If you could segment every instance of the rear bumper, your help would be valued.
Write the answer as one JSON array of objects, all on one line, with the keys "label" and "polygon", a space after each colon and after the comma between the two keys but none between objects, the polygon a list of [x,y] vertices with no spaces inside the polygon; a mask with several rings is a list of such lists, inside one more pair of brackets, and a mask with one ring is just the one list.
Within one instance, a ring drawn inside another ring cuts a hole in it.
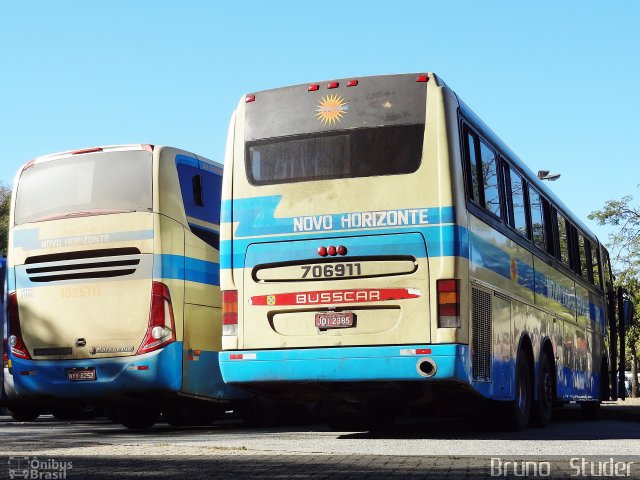
[{"label": "rear bumper", "polygon": [[[12,372],[16,392],[23,398],[40,398],[47,397],[75,399],[106,399],[175,393],[180,390],[182,381],[182,342],[173,342],[159,351],[137,356],[74,360],[46,361],[26,360],[12,357]],[[97,377],[96,381],[69,381],[67,377],[68,368],[95,367]]]},{"label": "rear bumper", "polygon": [[[257,350],[225,351],[220,353],[220,364],[224,382],[237,385],[262,382],[341,382],[402,381],[430,382],[435,381],[452,381],[469,383],[469,374],[467,366],[468,346],[457,344],[445,345],[418,345],[371,347],[351,347],[269,350]],[[435,371],[430,377],[420,370],[420,364],[428,359],[435,364]]]}]

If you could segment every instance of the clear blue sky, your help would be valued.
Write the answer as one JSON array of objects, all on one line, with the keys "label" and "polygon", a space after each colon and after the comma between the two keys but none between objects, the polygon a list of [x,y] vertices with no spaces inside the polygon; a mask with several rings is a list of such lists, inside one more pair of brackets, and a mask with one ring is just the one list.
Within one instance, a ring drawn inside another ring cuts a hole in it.
[{"label": "clear blue sky", "polygon": [[0,180],[10,184],[18,167],[33,157],[64,150],[115,143],[154,143],[180,147],[222,162],[229,117],[243,93],[292,84],[344,77],[426,71],[436,71],[534,171],[544,168],[562,173],[562,178],[549,186],[601,237],[604,231],[585,219],[588,213],[601,207],[607,199],[634,193],[640,200],[640,154],[638,149],[640,96],[640,1],[449,1],[418,0],[280,1],[135,1],[3,0],[0,5]]}]

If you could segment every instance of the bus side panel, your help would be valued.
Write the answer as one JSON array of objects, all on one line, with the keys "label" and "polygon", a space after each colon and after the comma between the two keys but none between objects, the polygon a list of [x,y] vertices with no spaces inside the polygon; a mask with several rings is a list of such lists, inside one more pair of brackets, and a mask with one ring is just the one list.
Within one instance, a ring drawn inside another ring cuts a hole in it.
[{"label": "bus side panel", "polygon": [[185,229],[185,326],[183,350],[183,361],[184,371],[182,392],[194,395],[220,398],[223,394],[224,386],[219,369],[218,354],[221,348],[221,304],[219,284],[219,259],[218,252],[208,246],[189,231]]},{"label": "bus side panel", "polygon": [[492,368],[493,398],[510,399],[515,397],[515,387],[513,379],[515,378],[515,362],[513,356],[513,347],[514,341],[513,337],[512,316],[515,309],[512,304],[512,301],[506,297],[501,295],[494,295],[492,299],[493,315],[493,343]]},{"label": "bus side panel", "polygon": [[164,259],[172,263],[171,275],[183,280],[183,294],[178,305],[183,314],[181,335],[182,345],[182,393],[216,400],[239,395],[225,385],[221,376],[218,357],[221,346],[221,312],[219,240],[221,167],[203,158],[173,149],[168,149],[162,157],[163,174],[162,178],[161,205],[165,214],[176,220],[166,219],[169,229],[162,232],[168,236],[180,234],[181,248],[174,245],[166,250],[173,252]]}]

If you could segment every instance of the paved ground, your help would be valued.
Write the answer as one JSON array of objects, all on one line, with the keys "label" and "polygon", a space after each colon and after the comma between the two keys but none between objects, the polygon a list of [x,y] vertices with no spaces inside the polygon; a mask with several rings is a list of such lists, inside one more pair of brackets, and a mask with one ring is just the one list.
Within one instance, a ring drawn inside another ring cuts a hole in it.
[{"label": "paved ground", "polygon": [[368,479],[377,478],[490,478],[492,473],[514,479],[528,467],[529,473],[548,473],[547,478],[587,478],[599,473],[607,473],[611,462],[632,461],[627,470],[621,462],[617,470],[626,478],[640,478],[640,401],[605,405],[603,419],[596,422],[582,422],[576,410],[569,408],[560,412],[551,427],[544,429],[528,429],[522,432],[500,432],[482,428],[462,419],[406,419],[387,432],[375,434],[367,432],[333,432],[323,425],[287,428],[251,429],[243,427],[237,419],[230,417],[210,427],[173,429],[161,424],[147,431],[133,432],[105,421],[77,422],[59,422],[49,416],[31,423],[14,423],[3,417],[0,422],[0,479],[22,467],[46,473],[67,464],[66,479],[159,478],[227,478],[231,479],[330,478]]}]

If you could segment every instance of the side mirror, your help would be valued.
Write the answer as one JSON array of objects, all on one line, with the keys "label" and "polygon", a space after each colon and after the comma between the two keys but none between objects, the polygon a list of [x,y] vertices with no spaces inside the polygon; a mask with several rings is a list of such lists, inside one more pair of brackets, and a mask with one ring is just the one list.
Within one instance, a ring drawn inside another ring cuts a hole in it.
[{"label": "side mirror", "polygon": [[635,310],[635,306],[633,302],[627,299],[623,300],[623,320],[625,327],[630,327],[633,325],[634,321]]}]

